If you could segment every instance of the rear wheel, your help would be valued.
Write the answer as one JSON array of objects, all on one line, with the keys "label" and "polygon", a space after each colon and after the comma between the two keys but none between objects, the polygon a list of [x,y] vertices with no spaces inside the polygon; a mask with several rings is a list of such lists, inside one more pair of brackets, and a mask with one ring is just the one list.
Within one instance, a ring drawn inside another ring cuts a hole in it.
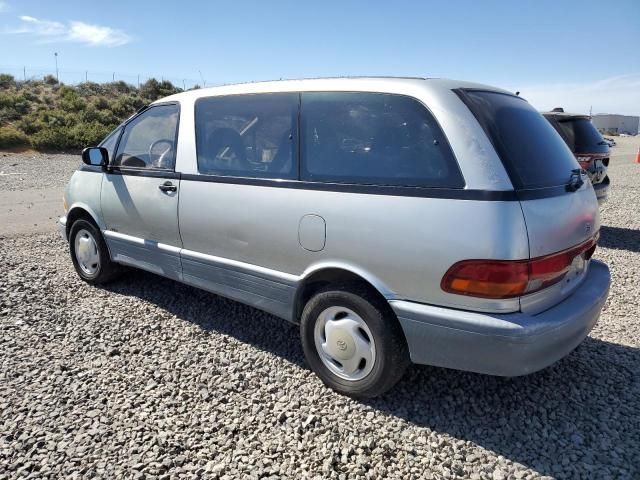
[{"label": "rear wheel", "polygon": [[111,261],[105,241],[99,229],[92,223],[83,219],[79,219],[72,224],[69,237],[69,244],[72,260],[76,271],[81,278],[88,283],[93,284],[98,284],[105,283],[114,279],[120,271],[119,266]]},{"label": "rear wheel", "polygon": [[341,393],[355,397],[365,398],[378,396],[394,386],[400,379],[409,363],[409,358],[405,340],[397,320],[386,304],[366,289],[355,287],[338,288],[334,287],[319,292],[309,300],[303,311],[301,321],[301,335],[305,356],[310,366],[326,385]]}]

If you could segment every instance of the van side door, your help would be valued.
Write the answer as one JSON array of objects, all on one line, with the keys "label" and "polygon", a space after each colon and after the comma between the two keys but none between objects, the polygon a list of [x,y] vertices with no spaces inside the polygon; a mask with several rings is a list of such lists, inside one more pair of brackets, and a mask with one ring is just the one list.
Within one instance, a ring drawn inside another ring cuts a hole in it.
[{"label": "van side door", "polygon": [[101,195],[101,207],[106,227],[105,236],[112,258],[116,261],[154,272],[175,279],[181,279],[181,268],[179,250],[182,246],[178,226],[178,215],[179,175],[175,170],[179,106],[176,102],[151,106],[127,122],[123,129],[116,151],[103,180]]},{"label": "van side door", "polygon": [[290,314],[296,276],[287,273],[293,262],[305,253],[298,243],[298,228],[302,207],[292,199],[290,188],[279,188],[283,183],[297,181],[297,124],[299,101],[299,93],[267,93],[204,97],[196,100],[194,107],[195,133],[198,174],[182,174],[179,214],[183,248],[181,252],[184,282],[249,304],[286,318]]}]

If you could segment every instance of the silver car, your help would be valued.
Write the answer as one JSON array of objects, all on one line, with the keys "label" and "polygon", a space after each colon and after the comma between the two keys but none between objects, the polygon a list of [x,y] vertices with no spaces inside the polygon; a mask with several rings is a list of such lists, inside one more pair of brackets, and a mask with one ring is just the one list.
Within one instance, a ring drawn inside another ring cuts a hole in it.
[{"label": "silver car", "polygon": [[610,277],[607,265],[592,259],[599,233],[598,205],[593,187],[564,142],[549,123],[522,98],[492,87],[450,80],[406,78],[341,78],[255,83],[189,91],[157,101],[124,122],[97,147],[85,149],[81,168],[73,174],[65,193],[66,214],[58,221],[62,235],[69,240],[71,258],[79,276],[92,285],[112,280],[124,266],[140,268],[256,307],[300,326],[302,346],[309,365],[330,388],[355,397],[375,397],[396,384],[410,362],[503,376],[523,375],[542,369],[570,353],[594,327],[608,294]]}]

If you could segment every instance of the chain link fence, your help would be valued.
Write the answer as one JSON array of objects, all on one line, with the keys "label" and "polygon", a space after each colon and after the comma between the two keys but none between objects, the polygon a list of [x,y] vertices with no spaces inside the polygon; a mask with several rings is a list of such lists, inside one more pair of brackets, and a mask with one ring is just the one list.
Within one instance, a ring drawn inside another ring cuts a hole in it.
[{"label": "chain link fence", "polygon": [[214,86],[201,77],[199,79],[160,75],[152,75],[136,74],[117,72],[102,72],[87,70],[72,70],[62,69],[56,70],[51,68],[19,66],[6,66],[0,65],[0,73],[11,74],[17,81],[40,80],[49,75],[57,78],[60,83],[73,85],[85,82],[105,83],[119,81],[123,81],[134,86],[138,87],[148,80],[154,78],[159,81],[167,80],[177,87],[187,90],[197,86],[203,87],[208,86]]}]

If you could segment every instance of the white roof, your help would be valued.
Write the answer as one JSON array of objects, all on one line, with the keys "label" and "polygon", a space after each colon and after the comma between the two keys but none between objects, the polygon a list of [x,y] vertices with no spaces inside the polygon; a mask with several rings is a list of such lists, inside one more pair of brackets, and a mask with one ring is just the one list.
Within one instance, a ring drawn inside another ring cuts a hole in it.
[{"label": "white roof", "polygon": [[387,93],[403,93],[410,94],[417,89],[450,90],[457,88],[471,88],[512,93],[498,88],[476,83],[447,79],[407,77],[338,77],[334,78],[320,78],[242,83],[191,90],[172,95],[158,100],[154,103],[169,101],[192,101],[201,97],[237,94],[290,92],[318,91],[363,91]]}]

